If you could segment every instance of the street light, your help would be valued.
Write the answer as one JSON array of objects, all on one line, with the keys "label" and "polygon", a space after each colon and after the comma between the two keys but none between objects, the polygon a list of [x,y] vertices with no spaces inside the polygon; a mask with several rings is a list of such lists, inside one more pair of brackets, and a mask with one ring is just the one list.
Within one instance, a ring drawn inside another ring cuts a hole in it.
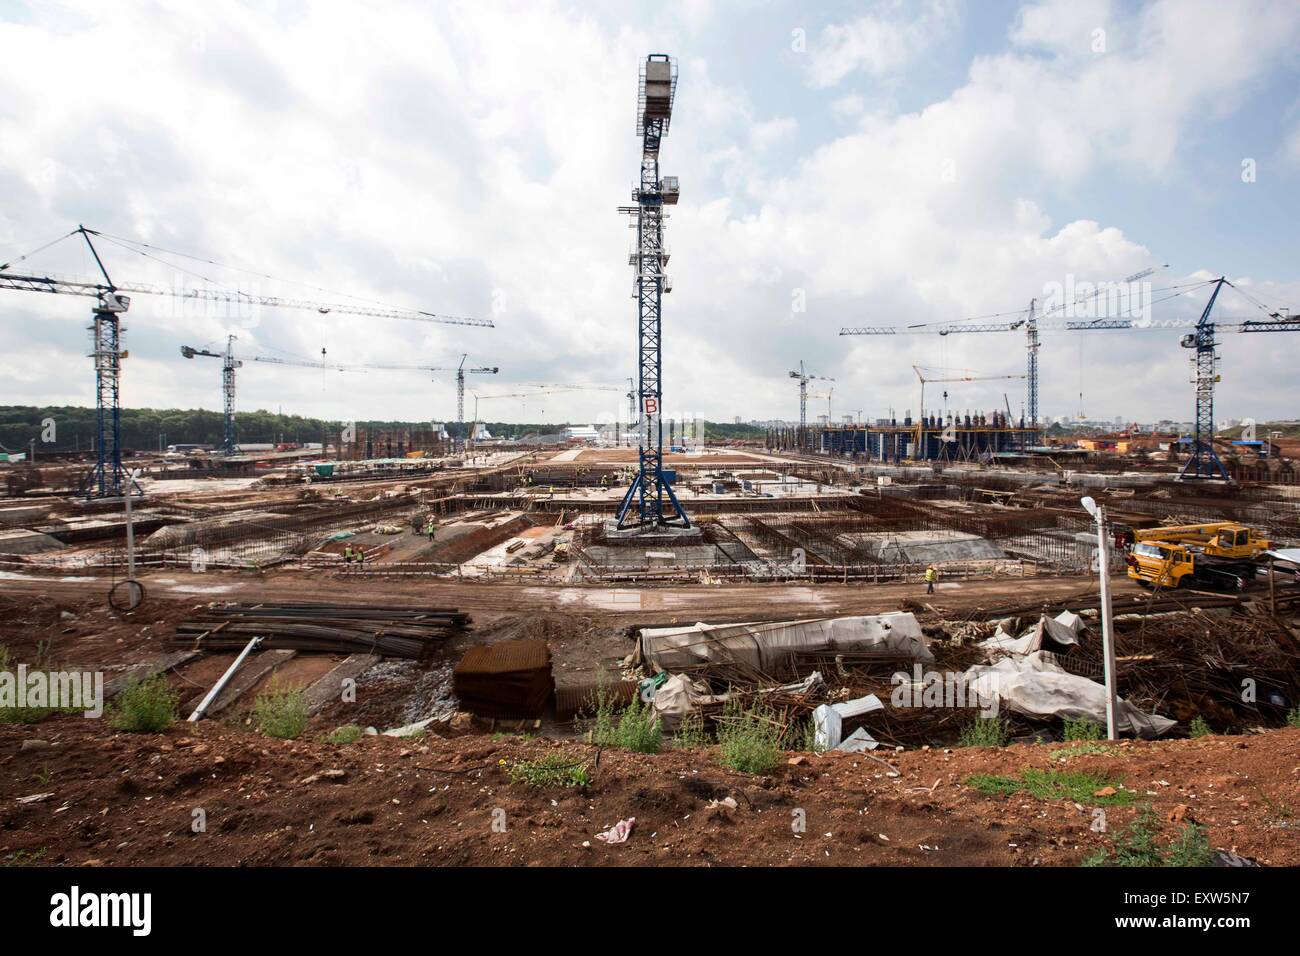
[{"label": "street light", "polygon": [[1096,522],[1098,540],[1099,576],[1105,687],[1106,691],[1106,715],[1108,740],[1118,740],[1117,713],[1116,670],[1109,572],[1109,538],[1104,509],[1090,496],[1084,496],[1080,502]]}]

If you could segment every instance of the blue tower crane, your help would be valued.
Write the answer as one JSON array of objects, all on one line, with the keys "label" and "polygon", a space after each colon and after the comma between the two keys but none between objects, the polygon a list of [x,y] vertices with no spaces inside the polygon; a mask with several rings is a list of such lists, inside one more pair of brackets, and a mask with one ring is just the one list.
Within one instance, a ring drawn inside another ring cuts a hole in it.
[{"label": "blue tower crane", "polygon": [[638,357],[640,416],[639,467],[617,511],[617,528],[636,527],[646,530],[669,526],[690,527],[690,521],[676,497],[663,468],[662,386],[661,374],[662,298],[672,285],[664,270],[669,257],[663,243],[665,206],[678,203],[679,185],[676,177],[659,177],[659,147],[670,126],[677,79],[676,62],[667,55],[653,54],[643,63],[639,76],[637,128],[643,147],[639,185],[632,192],[636,205],[618,210],[631,217],[637,232],[637,247],[630,256],[635,278],[634,295],[638,303]]}]

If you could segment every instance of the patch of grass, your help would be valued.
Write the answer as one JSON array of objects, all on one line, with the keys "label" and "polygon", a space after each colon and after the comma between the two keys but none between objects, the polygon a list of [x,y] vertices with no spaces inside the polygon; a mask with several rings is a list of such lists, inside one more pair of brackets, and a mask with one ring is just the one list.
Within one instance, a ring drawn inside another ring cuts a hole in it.
[{"label": "patch of grass", "polygon": [[597,707],[592,733],[592,741],[599,746],[619,748],[641,753],[652,754],[658,753],[662,740],[662,731],[652,707],[637,695],[622,709],[603,685],[597,691]]},{"label": "patch of grass", "polygon": [[983,794],[993,796],[1009,796],[1021,791],[1023,787],[1022,781],[1016,778],[997,775],[977,774],[967,778],[966,783]]},{"label": "patch of grass", "polygon": [[144,680],[131,683],[117,695],[110,710],[109,717],[110,725],[116,730],[127,732],[159,732],[168,728],[179,719],[179,695],[171,690],[164,675],[158,674]]},{"label": "patch of grass", "polygon": [[768,772],[778,765],[784,751],[782,726],[773,713],[759,705],[747,709],[739,702],[728,704],[723,713],[718,734],[719,760],[722,765],[741,772],[758,774]]},{"label": "patch of grass", "polygon": [[688,716],[682,721],[672,739],[672,747],[679,749],[695,749],[704,747],[708,745],[708,740],[705,732],[702,718],[695,716]]},{"label": "patch of grass", "polygon": [[428,735],[428,731],[424,728],[413,728],[405,733],[398,735],[399,739],[416,740],[425,739]]},{"label": "patch of grass", "polygon": [[538,789],[587,787],[590,781],[588,771],[589,763],[585,761],[574,761],[571,756],[560,753],[553,753],[539,759],[508,764],[506,770],[509,781],[513,784],[519,784]]},{"label": "patch of grass", "polygon": [[1168,845],[1165,852],[1164,865],[1170,867],[1203,867],[1211,865],[1216,852],[1209,842],[1206,828],[1196,823],[1188,823],[1183,825],[1179,833]]},{"label": "patch of grass", "polygon": [[1086,718],[1076,720],[1067,718],[1063,722],[1063,735],[1065,741],[1092,741],[1101,740],[1104,736],[1104,728],[1099,724]]},{"label": "patch of grass", "polygon": [[1001,717],[977,717],[960,730],[958,744],[962,747],[989,747],[996,748],[1006,746],[1010,736],[1007,722]]},{"label": "patch of grass", "polygon": [[325,738],[327,743],[338,744],[349,744],[354,743],[364,735],[364,731],[361,726],[354,724],[349,724],[338,727]]},{"label": "patch of grass", "polygon": [[1193,823],[1184,824],[1177,835],[1163,849],[1156,841],[1156,814],[1148,807],[1144,807],[1130,824],[1117,834],[1112,847],[1104,848],[1085,858],[1082,865],[1088,867],[1201,867],[1210,865],[1215,852],[1208,842],[1205,828]]},{"label": "patch of grass", "polygon": [[[0,707],[0,724],[33,724],[58,711],[58,708],[42,707]],[[9,647],[0,644],[0,673],[10,674],[12,679],[16,681],[16,669],[11,667]],[[38,668],[47,651],[44,642],[38,649]]]},{"label": "patch of grass", "polygon": [[[1137,800],[1138,796],[1134,791],[1121,789],[1119,781],[1084,771],[1048,770],[1027,767],[1018,778],[1014,777],[987,775],[973,775],[966,780],[966,784],[987,795],[1008,796],[1022,792],[1041,800],[1064,800],[1093,805],[1126,805]],[[1114,793],[1098,797],[1097,792],[1114,787]]]},{"label": "patch of grass", "polygon": [[1286,720],[1287,725],[1294,728],[1300,728],[1300,706],[1297,706],[1288,712]]},{"label": "patch of grass", "polygon": [[38,722],[53,713],[53,709],[47,708],[19,707],[0,707],[0,724],[33,724]]},{"label": "patch of grass", "polygon": [[1190,737],[1195,738],[1203,737],[1214,733],[1204,718],[1198,715],[1191,722],[1188,729]]},{"label": "patch of grass", "polygon": [[1116,748],[1090,740],[1083,740],[1069,747],[1061,748],[1051,751],[1050,756],[1054,761],[1066,761],[1078,756],[1097,755],[1112,756],[1120,753]]},{"label": "patch of grass", "polygon": [[22,867],[35,865],[39,864],[46,854],[45,848],[40,848],[33,852],[22,849],[16,851],[4,861],[3,865],[7,867]]},{"label": "patch of grass", "polygon": [[303,733],[309,721],[308,706],[303,690],[298,688],[288,689],[273,683],[266,691],[256,697],[253,707],[253,722],[258,731],[267,736],[282,739],[295,739]]}]

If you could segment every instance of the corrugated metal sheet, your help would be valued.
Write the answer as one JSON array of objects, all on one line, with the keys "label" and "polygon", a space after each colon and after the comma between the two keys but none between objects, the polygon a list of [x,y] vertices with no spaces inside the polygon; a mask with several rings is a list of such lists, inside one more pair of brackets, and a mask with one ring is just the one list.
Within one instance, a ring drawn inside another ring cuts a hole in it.
[{"label": "corrugated metal sheet", "polygon": [[[593,682],[555,687],[556,714],[557,720],[569,720],[594,712],[602,684]],[[635,681],[619,681],[604,684],[605,691],[620,708],[630,703],[636,696],[639,684]]]},{"label": "corrugated metal sheet", "polygon": [[467,651],[453,671],[453,686],[463,708],[480,716],[499,717],[535,717],[541,715],[550,699],[554,689],[549,648],[544,641],[526,640],[476,646]]}]

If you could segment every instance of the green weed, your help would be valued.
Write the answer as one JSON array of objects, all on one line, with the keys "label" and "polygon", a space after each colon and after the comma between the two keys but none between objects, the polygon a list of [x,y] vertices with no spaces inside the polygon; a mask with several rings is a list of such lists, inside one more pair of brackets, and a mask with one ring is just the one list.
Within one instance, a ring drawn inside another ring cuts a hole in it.
[{"label": "green weed", "polygon": [[1120,753],[1116,748],[1090,740],[1083,740],[1071,746],[1050,751],[1050,758],[1056,761],[1067,761],[1075,757],[1091,755],[1108,756]]},{"label": "green weed", "polygon": [[683,719],[672,739],[672,747],[679,749],[695,749],[707,746],[708,742],[702,719],[696,716],[689,716]]},{"label": "green weed", "polygon": [[658,753],[662,740],[662,731],[652,707],[637,695],[623,708],[603,686],[597,691],[597,706],[591,741],[599,746],[619,748],[641,753],[652,754]]},{"label": "green weed", "polygon": [[1156,817],[1150,807],[1145,807],[1130,824],[1117,834],[1112,847],[1104,848],[1086,858],[1081,865],[1089,867],[1113,866],[1118,867],[1200,867],[1209,865],[1215,852],[1208,842],[1205,828],[1193,823],[1184,824],[1177,835],[1162,849],[1156,841]]},{"label": "green weed", "polygon": [[361,738],[364,734],[363,728],[355,724],[349,724],[338,727],[325,738],[327,743],[338,744],[350,744],[355,742]]},{"label": "green weed", "polygon": [[1104,728],[1099,724],[1086,718],[1076,720],[1067,718],[1063,722],[1063,733],[1065,741],[1090,741],[1101,740],[1105,734]]},{"label": "green weed", "polygon": [[[1084,771],[1047,770],[1027,767],[1018,778],[988,775],[973,775],[965,782],[983,794],[1005,796],[1022,792],[1041,800],[1066,800],[1093,805],[1126,805],[1138,799],[1138,795],[1131,790],[1121,789],[1120,782]],[[1113,787],[1114,793],[1098,797],[1098,792]]]},{"label": "green weed", "polygon": [[168,728],[179,719],[179,695],[170,688],[164,675],[158,674],[141,681],[133,682],[117,695],[110,709],[109,717],[110,725],[116,730],[128,732],[159,732]]},{"label": "green weed", "polygon": [[309,720],[308,706],[303,689],[285,689],[274,683],[266,691],[256,697],[253,706],[253,722],[257,729],[266,736],[282,739],[297,739],[306,728]]},{"label": "green weed", "polygon": [[958,742],[960,747],[983,747],[996,748],[1006,746],[1009,739],[1009,727],[1004,719],[997,717],[977,717],[961,729]]},{"label": "green weed", "polygon": [[783,753],[783,729],[773,713],[759,705],[748,708],[736,701],[727,705],[723,713],[718,736],[720,764],[745,773],[765,773],[777,766]]},{"label": "green weed", "polygon": [[538,789],[569,788],[584,787],[589,784],[588,761],[573,761],[569,755],[554,753],[536,760],[507,764],[507,777],[512,784],[520,784]]}]

